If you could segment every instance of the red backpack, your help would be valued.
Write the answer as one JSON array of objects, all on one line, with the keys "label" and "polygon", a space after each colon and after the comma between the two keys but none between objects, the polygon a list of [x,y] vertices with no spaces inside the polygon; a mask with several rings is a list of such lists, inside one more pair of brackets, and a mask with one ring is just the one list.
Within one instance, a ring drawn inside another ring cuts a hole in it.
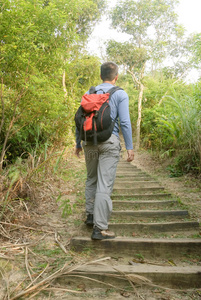
[{"label": "red backpack", "polygon": [[85,142],[89,141],[93,141],[94,144],[105,141],[111,136],[114,126],[115,122],[111,118],[111,111],[109,103],[111,96],[114,92],[118,90],[123,90],[119,87],[113,87],[105,93],[104,91],[102,94],[97,94],[95,87],[91,87],[88,94],[83,95],[80,107],[78,109],[75,115],[75,121],[77,129],[80,135],[80,139],[85,141]]}]

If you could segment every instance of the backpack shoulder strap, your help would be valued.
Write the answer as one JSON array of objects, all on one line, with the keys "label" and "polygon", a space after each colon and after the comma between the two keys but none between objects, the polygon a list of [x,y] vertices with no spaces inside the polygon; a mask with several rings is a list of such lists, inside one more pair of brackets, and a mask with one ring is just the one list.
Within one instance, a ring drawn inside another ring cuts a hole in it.
[{"label": "backpack shoulder strap", "polygon": [[115,86],[113,87],[106,92],[110,94],[110,98],[112,94],[118,90],[124,90],[118,86]]},{"label": "backpack shoulder strap", "polygon": [[[106,92],[110,94],[109,97],[109,101],[111,97],[113,93],[114,93],[118,90],[123,90],[123,89],[117,86],[115,86],[113,87]],[[116,121],[118,117],[118,114],[113,122],[115,124]]]},{"label": "backpack shoulder strap", "polygon": [[97,89],[93,86],[91,86],[91,88],[89,90],[89,94],[95,94],[99,91],[103,91],[102,92],[104,95],[105,93],[102,89],[96,90]]},{"label": "backpack shoulder strap", "polygon": [[91,86],[89,90],[89,94],[95,94],[96,92],[95,87],[93,86]]},{"label": "backpack shoulder strap", "polygon": [[[115,86],[113,87],[106,92],[110,94],[110,96],[115,92],[118,90],[123,90],[123,89],[117,86]],[[89,90],[89,94],[96,94],[97,92],[96,88],[93,86],[91,86]],[[99,90],[102,90],[103,94],[105,94],[105,92],[101,89]]]}]

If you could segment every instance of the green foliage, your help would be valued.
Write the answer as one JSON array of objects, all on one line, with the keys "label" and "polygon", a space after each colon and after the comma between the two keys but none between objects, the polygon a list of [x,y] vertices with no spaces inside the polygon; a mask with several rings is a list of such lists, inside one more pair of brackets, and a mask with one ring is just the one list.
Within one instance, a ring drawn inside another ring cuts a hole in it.
[{"label": "green foliage", "polygon": [[[105,6],[105,1],[91,0],[84,1],[80,0],[66,1],[20,0],[5,0],[3,5],[0,1],[0,33],[1,37],[0,52],[1,101],[0,112],[1,117],[0,136],[1,165],[3,160],[12,161],[25,152],[30,153],[43,151],[46,144],[50,145],[56,142],[72,141],[72,126],[75,109],[75,98],[80,96],[81,91],[89,89],[88,84],[94,81],[94,77],[97,72],[99,61],[94,58],[86,58],[82,51],[83,45]],[[65,92],[65,83],[61,81],[65,70],[68,75]],[[73,69],[76,61],[77,69]],[[83,73],[79,77],[77,72]]]},{"label": "green foliage", "polygon": [[200,66],[201,60],[201,33],[197,34],[196,33],[193,37],[193,51],[195,62],[198,66]]},{"label": "green foliage", "polygon": [[138,95],[139,93],[136,87],[133,86],[133,82],[131,78],[128,74],[119,74],[118,80],[117,84],[124,89],[127,93],[129,97],[129,107],[131,123],[133,128],[133,135],[135,135],[135,127],[137,119],[138,101]]},{"label": "green foliage", "polygon": [[62,199],[61,196],[60,194],[56,201],[57,202],[59,203],[59,209],[62,210],[62,218],[65,218],[72,214],[73,209],[77,208],[76,207],[76,204],[71,205],[73,204],[71,204],[69,199]]},{"label": "green foliage", "polygon": [[[120,43],[113,41],[108,41],[107,52],[108,56],[122,66],[131,76],[135,87],[138,91],[138,115],[136,133],[136,150],[140,145],[141,116],[143,104],[143,94],[146,88],[146,84],[145,75],[149,72],[155,73],[159,70],[166,75],[166,78],[172,79],[184,76],[185,72],[193,65],[192,60],[187,59],[192,50],[192,38],[184,38],[185,31],[183,26],[178,24],[178,17],[174,10],[179,1],[173,0],[126,0],[124,1],[119,1],[115,7],[111,11],[110,15],[112,22],[112,27],[121,32],[128,34],[130,38],[128,42]],[[171,61],[173,66],[163,71],[164,65],[167,61]],[[161,97],[169,88],[164,91],[160,90]]]},{"label": "green foliage", "polygon": [[158,72],[154,71],[154,73],[149,75],[145,77],[143,82],[145,86],[144,93],[143,107],[146,108],[150,108],[158,104],[162,103],[165,98],[166,95],[173,97],[185,98],[188,94],[189,97],[193,96],[193,90],[191,86],[186,84],[182,81],[175,81],[174,78],[167,78],[165,73],[163,72]]},{"label": "green foliage", "polygon": [[97,85],[100,81],[100,62],[99,58],[95,57],[92,57],[86,54],[84,54],[80,57],[77,52],[77,56],[74,57],[70,64],[69,63],[65,65],[66,77],[66,82],[65,80],[67,91],[69,91],[73,97],[73,98],[69,100],[74,102],[72,103],[71,101],[71,106],[72,104],[77,108],[79,104],[80,106],[81,96],[93,85]]},{"label": "green foliage", "polygon": [[195,88],[194,93],[192,88],[184,84],[175,86],[175,90],[171,87],[168,95],[166,95],[160,105],[158,105],[159,101],[157,101],[158,93],[158,88],[154,97],[154,90],[149,90],[149,98],[152,94],[152,101],[147,101],[150,105],[145,108],[143,112],[142,131],[143,145],[148,148],[150,148],[161,153],[162,157],[169,156],[176,156],[174,166],[171,167],[172,173],[178,174],[191,171],[195,173],[201,173],[201,104],[197,87]]},{"label": "green foliage", "polygon": [[[120,1],[111,12],[112,26],[122,32],[129,34],[131,37],[130,41],[133,46],[142,49],[146,49],[147,57],[158,63],[162,59],[169,55],[173,40],[184,35],[184,29],[182,32],[182,26],[178,27],[177,20],[177,16],[174,10],[179,1],[171,0],[140,0],[136,1],[130,0]],[[174,48],[175,50],[175,43]]]},{"label": "green foliage", "polygon": [[141,68],[148,59],[147,55],[146,50],[145,48],[140,48],[136,46],[129,42],[124,42],[124,43],[113,41],[115,40],[110,40],[108,43],[107,48],[107,52],[110,57],[114,60],[115,60],[117,64],[126,66],[130,69],[133,70],[137,70]]}]

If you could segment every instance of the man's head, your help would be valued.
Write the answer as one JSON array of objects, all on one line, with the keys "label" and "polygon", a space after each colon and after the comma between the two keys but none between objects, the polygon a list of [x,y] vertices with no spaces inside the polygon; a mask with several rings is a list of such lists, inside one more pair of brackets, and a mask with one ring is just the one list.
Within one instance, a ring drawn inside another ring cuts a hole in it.
[{"label": "man's head", "polygon": [[111,62],[106,62],[101,65],[101,79],[104,81],[113,81],[118,74],[118,67],[115,63]]}]

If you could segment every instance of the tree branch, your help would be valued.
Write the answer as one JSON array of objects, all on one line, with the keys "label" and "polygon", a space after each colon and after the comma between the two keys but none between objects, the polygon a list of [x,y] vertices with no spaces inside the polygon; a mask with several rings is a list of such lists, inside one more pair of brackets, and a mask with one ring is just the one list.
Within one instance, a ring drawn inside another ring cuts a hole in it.
[{"label": "tree branch", "polygon": [[139,85],[140,85],[140,81],[139,81],[134,73],[129,70],[127,70],[129,74],[130,73],[134,81]]},{"label": "tree branch", "polygon": [[2,116],[0,128],[0,135],[4,124],[5,114],[5,108],[3,96],[3,78],[1,78],[1,100],[2,112]]}]

